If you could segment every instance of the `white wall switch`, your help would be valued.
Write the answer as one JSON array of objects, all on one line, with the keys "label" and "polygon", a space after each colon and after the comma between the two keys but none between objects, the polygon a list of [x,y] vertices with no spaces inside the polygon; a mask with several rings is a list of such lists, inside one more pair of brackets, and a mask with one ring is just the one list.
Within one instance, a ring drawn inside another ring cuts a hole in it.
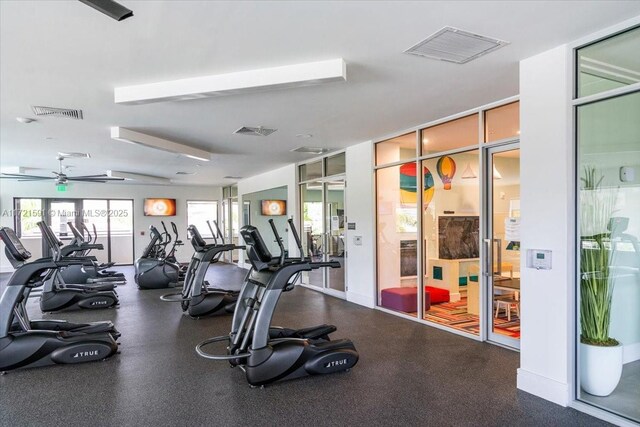
[{"label": "white wall switch", "polygon": [[625,182],[631,182],[635,181],[635,169],[632,167],[621,167],[620,170],[620,181]]},{"label": "white wall switch", "polygon": [[531,249],[527,249],[527,268],[534,268],[538,270],[550,270],[552,267],[552,250]]}]

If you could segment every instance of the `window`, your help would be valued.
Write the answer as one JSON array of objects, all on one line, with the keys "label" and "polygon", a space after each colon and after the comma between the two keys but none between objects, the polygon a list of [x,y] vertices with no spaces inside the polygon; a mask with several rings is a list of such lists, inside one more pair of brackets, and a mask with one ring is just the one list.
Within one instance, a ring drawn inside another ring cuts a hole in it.
[{"label": "window", "polygon": [[416,132],[412,132],[400,136],[377,143],[375,147],[376,165],[382,165],[415,158],[416,156]]},{"label": "window", "polygon": [[485,111],[485,142],[499,141],[499,140],[518,137],[520,133],[519,110],[519,102],[514,102]]},{"label": "window", "polygon": [[305,181],[320,178],[323,176],[322,165],[322,161],[316,161],[316,162],[300,165],[299,169],[300,181]]},{"label": "window", "polygon": [[215,230],[214,220],[218,221],[218,201],[187,201],[187,221],[188,225],[194,225],[203,237],[208,238],[213,238],[212,233],[206,221],[210,221]]},{"label": "window", "polygon": [[422,148],[422,154],[429,154],[471,146],[478,144],[479,135],[478,130],[479,123],[478,114],[474,114],[433,126],[422,130],[421,134]]},{"label": "window", "polygon": [[640,26],[602,41],[597,42],[577,50],[577,56],[576,61],[578,65],[577,84],[577,97],[583,97],[626,86],[640,82],[640,62],[638,58],[640,50]]},{"label": "window", "polygon": [[99,262],[114,262],[119,265],[126,264],[132,264],[134,260],[133,245],[133,200],[85,199],[62,199],[44,198],[40,199],[16,198],[14,202],[15,208],[20,214],[15,216],[15,225],[18,235],[25,246],[32,254],[35,259],[45,256],[49,256],[47,248],[43,254],[41,235],[37,223],[42,220],[51,227],[53,231],[65,244],[69,244],[74,236],[66,223],[71,222],[78,227],[83,223],[89,231],[90,236],[83,232],[85,239],[93,241],[97,233],[96,243],[103,245],[104,250],[92,250],[90,255],[95,256]]},{"label": "window", "polygon": [[325,158],[325,176],[330,176],[345,173],[346,167],[345,160],[346,162],[345,153],[341,153],[336,155]]}]

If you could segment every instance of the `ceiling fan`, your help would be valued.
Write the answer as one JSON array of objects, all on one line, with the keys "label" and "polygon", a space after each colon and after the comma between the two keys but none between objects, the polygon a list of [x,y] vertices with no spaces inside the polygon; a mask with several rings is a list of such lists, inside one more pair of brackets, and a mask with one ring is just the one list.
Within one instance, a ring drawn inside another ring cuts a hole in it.
[{"label": "ceiling fan", "polygon": [[125,179],[119,178],[111,177],[106,174],[77,176],[68,176],[64,171],[62,163],[65,158],[74,157],[91,157],[87,154],[83,153],[58,153],[56,158],[59,162],[59,172],[51,171],[55,176],[43,176],[20,174],[2,173],[0,178],[11,179],[15,179],[19,181],[31,181],[54,180],[56,185],[65,185],[69,182],[82,182],[105,183],[109,181],[121,181]]}]

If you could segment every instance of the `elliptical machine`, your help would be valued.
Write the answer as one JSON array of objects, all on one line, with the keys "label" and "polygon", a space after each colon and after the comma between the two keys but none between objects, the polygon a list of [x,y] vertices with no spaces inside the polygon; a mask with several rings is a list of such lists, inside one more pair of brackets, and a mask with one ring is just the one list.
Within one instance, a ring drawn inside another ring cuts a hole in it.
[{"label": "elliptical machine", "polygon": [[[98,265],[96,257],[88,255],[92,249],[104,250],[104,246],[91,240],[91,235],[89,232],[87,241],[84,240],[84,236],[70,220],[67,225],[72,232],[74,238],[69,245],[60,247],[62,257],[77,257],[86,260],[91,260],[92,265],[73,266],[65,268],[61,270],[61,277],[67,282],[80,284],[87,283],[97,283],[112,282],[118,284],[126,284],[126,279],[123,273],[105,270],[114,265],[113,263],[105,265]],[[84,230],[89,231],[83,223]]]},{"label": "elliptical machine", "polygon": [[180,285],[179,276],[180,267],[176,264],[165,259],[166,252],[167,238],[163,239],[161,235],[152,224],[149,228],[151,239],[140,258],[135,261],[135,273],[134,277],[139,289],[155,289],[176,287]]},{"label": "elliptical machine", "polygon": [[[165,294],[159,298],[167,302],[180,302],[183,311],[195,318],[233,313],[239,292],[210,287],[205,278],[209,265],[217,262],[224,252],[238,249],[242,249],[246,247],[229,244],[219,244],[215,236],[213,244],[207,244],[195,225],[189,225],[188,230],[191,243],[195,251],[189,264],[181,292]],[[179,295],[179,299],[173,298]]]},{"label": "elliptical machine", "polygon": [[[71,364],[105,359],[117,353],[119,347],[110,331],[94,332],[39,330],[34,330],[32,324],[17,316],[22,329],[17,331],[13,328],[26,287],[40,286],[43,275],[48,270],[62,268],[68,264],[68,260],[41,259],[18,266],[10,278],[0,300],[0,372],[23,368],[36,367],[57,364]],[[12,230],[8,228],[0,228],[0,238],[5,244],[7,250],[15,260],[28,260],[30,255]]]},{"label": "elliptical machine", "polygon": [[[271,383],[311,375],[316,375],[348,370],[357,363],[359,356],[351,340],[319,341],[287,337],[273,339],[270,332],[272,317],[281,294],[288,289],[292,289],[301,272],[325,267],[340,268],[340,263],[336,261],[324,262],[313,262],[304,257],[300,240],[294,226],[292,229],[301,255],[297,260],[285,258],[284,247],[272,221],[270,222],[281,251],[277,265],[258,231],[254,226],[244,226],[240,231],[247,247],[247,253],[253,266],[242,289],[234,315],[231,332],[227,335],[211,338],[196,345],[196,352],[202,357],[215,360],[227,360],[234,366],[241,366],[250,385],[255,386],[264,386]],[[218,355],[205,352],[202,348],[214,342],[228,342],[227,355]]]},{"label": "elliptical machine", "polygon": [[[33,320],[30,319],[27,311],[26,304],[33,288],[39,284],[35,283],[33,286],[25,286],[22,297],[17,300],[13,311],[14,313],[10,329],[10,333],[16,333],[28,330],[40,330],[63,331],[75,333],[109,332],[116,341],[122,335],[114,326],[112,322],[108,321],[81,323],[74,323],[62,320],[45,319]],[[22,267],[31,257],[31,253],[26,250],[18,249],[16,245],[21,243],[17,237],[13,238],[14,232],[10,228],[3,231],[6,238],[5,242],[9,242],[8,247],[5,251],[7,258],[16,271]],[[54,274],[54,268],[41,275],[40,285],[47,281],[50,276]]]},{"label": "elliptical machine", "polygon": [[61,248],[62,243],[47,224],[41,221],[37,223],[41,231],[43,239],[49,246],[53,253],[52,261],[61,263],[59,268],[53,269],[51,274],[47,275],[43,281],[44,285],[40,298],[40,307],[43,312],[50,312],[62,310],[87,309],[100,309],[113,307],[117,305],[119,301],[115,289],[116,284],[112,282],[104,282],[77,284],[66,284],[59,271],[70,268],[77,269],[93,267],[93,260],[81,257],[63,257]]}]

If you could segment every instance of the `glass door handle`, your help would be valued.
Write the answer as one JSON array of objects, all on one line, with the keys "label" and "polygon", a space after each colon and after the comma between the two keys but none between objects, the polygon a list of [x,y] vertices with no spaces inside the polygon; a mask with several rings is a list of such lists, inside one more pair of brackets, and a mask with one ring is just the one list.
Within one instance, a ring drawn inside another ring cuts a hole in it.
[{"label": "glass door handle", "polygon": [[485,251],[484,264],[484,270],[483,274],[488,277],[490,277],[492,273],[491,274],[492,270],[491,262],[492,254],[491,252],[492,248],[492,244],[491,246],[492,240],[490,239],[483,239],[484,247]]}]

